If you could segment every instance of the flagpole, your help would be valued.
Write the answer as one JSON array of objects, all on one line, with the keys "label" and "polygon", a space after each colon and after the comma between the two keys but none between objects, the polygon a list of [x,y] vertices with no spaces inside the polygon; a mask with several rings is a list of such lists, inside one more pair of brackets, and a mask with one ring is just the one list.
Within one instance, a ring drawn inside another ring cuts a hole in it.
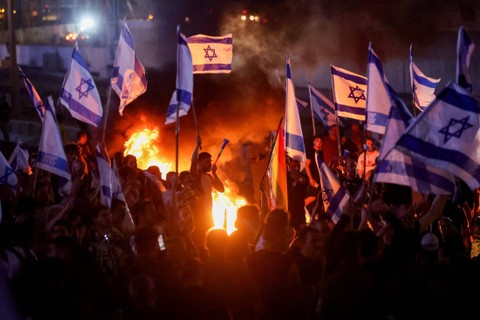
[{"label": "flagpole", "polygon": [[411,83],[412,97],[413,111],[413,115],[416,117],[415,95],[414,84],[414,80],[413,61],[413,55],[412,44],[410,44],[410,57],[409,55],[410,64],[409,68],[410,74]]},{"label": "flagpole", "polygon": [[110,108],[111,100],[111,95],[112,87],[111,80],[108,88],[107,91],[107,99],[106,106],[104,112],[104,121],[102,131],[102,136],[101,143],[105,145],[106,130],[111,107]]},{"label": "flagpole", "polygon": [[[367,92],[366,101],[366,107],[365,118],[366,116],[364,127],[363,129],[364,133],[362,138],[363,150],[363,156],[364,160],[363,171],[362,179],[366,178],[366,150],[367,152],[366,147],[365,142],[366,144],[366,130],[367,124],[368,108],[367,110],[368,104],[368,94]],[[367,75],[367,79],[370,79],[369,78],[369,69],[371,49],[371,42],[369,42],[368,51]],[[368,89],[368,80],[367,81],[367,91]]]},{"label": "flagpole", "polygon": [[[178,178],[178,173],[179,151],[179,125],[180,127],[179,120],[179,112],[180,102],[178,88],[176,88],[175,94],[177,95],[176,98],[177,102],[176,111],[175,135],[176,142],[175,155],[175,171]],[[181,25],[177,24],[177,58],[176,65],[177,73],[178,75],[179,64],[180,52],[178,43],[178,39],[180,34],[180,26]]]},{"label": "flagpole", "polygon": [[[340,130],[339,127],[339,122],[336,105],[337,107],[337,105],[334,92],[335,92],[335,88],[333,79],[333,75],[331,76],[332,96],[332,100],[334,101],[335,111],[335,115],[337,130],[337,141],[339,162],[342,156],[341,151]],[[332,68],[332,65],[329,66]]]},{"label": "flagpole", "polygon": [[[197,138],[200,138],[199,128],[198,124],[197,117],[194,105],[194,101],[192,97],[191,107],[194,118],[194,122],[195,128],[197,132]],[[200,151],[202,149],[201,144],[199,147]],[[177,113],[178,111],[178,104],[177,106]],[[178,112],[177,114],[177,120],[178,118]]]},{"label": "flagpole", "polygon": [[310,83],[308,83],[309,89],[310,103],[310,107],[312,122],[313,136],[317,135],[316,134],[315,122],[314,117],[313,107],[311,99],[311,92]]}]

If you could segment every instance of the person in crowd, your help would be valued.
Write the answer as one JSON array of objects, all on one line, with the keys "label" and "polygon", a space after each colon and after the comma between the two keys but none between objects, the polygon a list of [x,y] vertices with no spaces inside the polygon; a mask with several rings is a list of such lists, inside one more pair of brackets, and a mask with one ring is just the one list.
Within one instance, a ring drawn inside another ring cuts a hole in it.
[{"label": "person in crowd", "polygon": [[374,140],[371,138],[366,138],[365,147],[365,151],[359,155],[357,163],[357,172],[359,177],[365,179],[366,175],[370,170],[374,170],[376,166],[376,160],[379,155],[379,151],[375,147]]},{"label": "person in crowd", "polygon": [[201,140],[198,136],[194,151],[191,160],[190,172],[196,183],[200,188],[201,192],[198,197],[197,205],[193,208],[195,223],[195,228],[193,236],[194,241],[199,249],[203,246],[206,231],[214,226],[212,212],[212,193],[214,190],[218,192],[223,193],[225,190],[224,184],[217,174],[217,166],[212,163],[212,157],[210,153],[206,152],[199,153],[199,149],[201,148]]},{"label": "person in crowd", "polygon": [[306,224],[306,220],[305,199],[307,195],[308,177],[304,170],[300,171],[301,167],[299,160],[287,156],[287,176],[288,210],[290,214],[290,222],[295,231],[298,231],[302,226]]},{"label": "person in crowd", "polygon": [[305,171],[308,177],[308,184],[307,191],[305,199],[305,206],[309,212],[310,216],[314,216],[312,210],[320,193],[320,182],[319,171],[318,167],[323,161],[323,150],[322,148],[323,144],[322,135],[315,135],[313,138],[313,147],[308,149],[306,155]]}]

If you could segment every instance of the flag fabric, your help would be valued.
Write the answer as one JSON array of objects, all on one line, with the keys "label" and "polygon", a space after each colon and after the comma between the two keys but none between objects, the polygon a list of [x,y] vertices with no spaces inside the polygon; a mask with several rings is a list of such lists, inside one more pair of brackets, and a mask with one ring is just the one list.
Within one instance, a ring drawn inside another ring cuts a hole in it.
[{"label": "flag fabric", "polygon": [[480,155],[477,151],[480,146],[479,116],[480,112],[477,101],[468,91],[457,84],[450,82],[438,95],[428,108],[418,116],[414,122],[407,128],[394,147],[426,163],[453,173],[467,184],[473,190],[480,188]]},{"label": "flag fabric", "polygon": [[232,34],[228,34],[224,36],[211,36],[200,34],[189,37],[187,40],[188,46],[191,52],[193,65],[193,73],[197,74],[216,73],[229,73],[232,71],[233,49],[233,41]]},{"label": "flag fabric", "polygon": [[16,193],[17,185],[18,182],[16,174],[15,175],[15,170],[10,166],[2,152],[0,150],[0,185],[6,185],[10,187],[13,191],[15,193]]},{"label": "flag fabric", "polygon": [[16,146],[11,155],[8,161],[11,167],[15,172],[18,170],[24,170],[28,168],[29,153],[27,149],[23,144],[21,141],[18,141]]},{"label": "flag fabric", "polygon": [[293,159],[300,161],[301,171],[305,166],[306,156],[306,152],[303,135],[295,92],[294,84],[293,83],[290,59],[287,55],[286,76],[286,97],[285,120],[284,124],[285,136],[285,143],[287,155]]},{"label": "flag fabric", "polygon": [[61,177],[65,179],[65,184],[71,180],[71,175],[66,155],[64,149],[60,133],[51,106],[53,103],[51,96],[49,96],[46,105],[46,110],[37,158],[37,167],[44,170]]},{"label": "flag fabric", "polygon": [[119,108],[119,114],[123,116],[123,111],[126,106],[145,92],[146,92],[148,83],[145,73],[145,69],[136,55],[133,39],[130,31],[125,20],[121,31],[113,68],[111,82],[112,89],[116,92],[120,99]]},{"label": "flag fabric", "polygon": [[[298,108],[300,109],[305,108],[308,106],[308,103],[299,99],[300,98],[296,98]],[[286,89],[283,82],[282,81],[280,77],[278,69],[276,69],[276,75],[277,79],[282,87],[282,88]]]},{"label": "flag fabric", "polygon": [[275,137],[271,160],[269,166],[270,189],[271,209],[278,208],[288,209],[287,173],[286,155],[285,144],[285,140],[282,125],[280,125]]},{"label": "flag fabric", "polygon": [[100,195],[101,195],[100,200],[101,204],[111,209],[112,200],[114,198],[126,203],[126,201],[123,193],[118,179],[115,173],[111,167],[105,156],[97,145],[97,161],[100,179],[100,186],[101,184]]},{"label": "flag fabric", "polygon": [[310,104],[314,114],[316,118],[324,124],[324,126],[329,127],[336,125],[336,121],[335,108],[333,103],[320,92],[311,85],[309,83],[309,88]]},{"label": "flag fabric", "polygon": [[410,46],[410,77],[412,89],[414,106],[422,112],[435,98],[435,94],[434,94],[436,87],[440,81],[440,78],[436,79],[428,77],[419,69],[413,61],[412,50]]},{"label": "flag fabric", "polygon": [[330,215],[331,218],[334,223],[337,223],[346,205],[351,198],[348,192],[342,187],[338,178],[332,170],[323,162],[319,166],[322,199],[324,207],[325,212]]},{"label": "flag fabric", "polygon": [[458,30],[457,49],[457,61],[456,70],[457,80],[458,84],[469,91],[469,92],[473,92],[473,87],[470,72],[470,64],[472,55],[475,48],[475,45],[466,32],[463,26]]},{"label": "flag fabric", "polygon": [[43,119],[45,114],[45,107],[43,102],[40,96],[31,82],[27,77],[19,65],[18,67],[19,75],[22,80],[23,80],[28,93],[32,101],[37,113],[42,121],[43,123]]},{"label": "flag fabric", "polygon": [[179,33],[178,35],[177,52],[177,66],[176,89],[172,95],[167,111],[165,124],[175,123],[176,119],[177,105],[179,110],[179,117],[187,115],[192,103],[193,95],[193,73],[192,56],[189,48],[187,44],[187,39],[183,34]]},{"label": "flag fabric", "polygon": [[454,176],[447,171],[428,165],[421,161],[403,153],[394,148],[396,143],[409,124],[413,122],[414,118],[404,103],[399,100],[395,100],[399,103],[393,103],[391,109],[388,122],[380,152],[380,154],[377,158],[377,164],[374,176],[374,182],[390,183],[408,186],[421,193],[428,194],[453,194],[455,190]]},{"label": "flag fabric", "polygon": [[333,92],[334,102],[337,111],[337,115],[340,117],[350,118],[358,120],[365,121],[365,116],[367,85],[367,81],[366,77],[362,76],[341,68],[333,66],[331,66]]},{"label": "flag fabric", "polygon": [[367,93],[366,110],[367,117],[366,130],[380,134],[384,134],[387,123],[391,105],[392,104],[388,86],[388,81],[386,80],[380,60],[371,47],[369,45],[369,52],[368,75],[367,86],[369,89]]},{"label": "flag fabric", "polygon": [[84,60],[79,53],[77,44],[75,44],[72,54],[71,63],[65,78],[60,99],[61,103],[68,109],[73,118],[97,127],[101,121],[103,112],[100,96],[98,90],[92,77]]}]

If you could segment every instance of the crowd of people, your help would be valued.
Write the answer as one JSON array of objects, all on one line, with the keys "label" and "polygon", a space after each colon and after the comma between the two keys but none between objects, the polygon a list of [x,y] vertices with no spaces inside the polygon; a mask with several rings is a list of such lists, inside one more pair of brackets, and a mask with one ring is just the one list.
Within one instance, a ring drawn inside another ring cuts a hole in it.
[{"label": "crowd of people", "polygon": [[[61,194],[59,179],[54,175],[35,168],[35,154],[30,155],[32,175],[25,170],[17,170],[18,186],[14,191],[6,184],[0,184],[1,213],[0,240],[0,319],[409,319],[422,317],[428,319],[466,319],[475,313],[475,303],[480,297],[480,260],[472,252],[476,213],[476,194],[458,182],[458,192],[452,196],[419,194],[404,186],[372,183],[377,155],[374,138],[363,138],[361,125],[355,123],[349,128],[350,138],[340,134],[336,126],[329,128],[326,136],[316,135],[307,153],[305,169],[297,159],[288,160],[288,208],[267,209],[253,202],[238,208],[233,234],[212,226],[212,191],[224,192],[224,185],[208,152],[201,152],[201,138],[196,140],[189,171],[163,173],[155,166],[145,169],[138,168],[136,156],[117,154],[110,159],[118,175],[125,202],[114,197],[110,207],[101,204],[99,175],[95,149],[91,147],[87,133],[80,132],[76,143],[65,145],[72,181],[70,194]],[[318,166],[322,161],[329,165],[352,198],[335,224],[323,208]]]}]

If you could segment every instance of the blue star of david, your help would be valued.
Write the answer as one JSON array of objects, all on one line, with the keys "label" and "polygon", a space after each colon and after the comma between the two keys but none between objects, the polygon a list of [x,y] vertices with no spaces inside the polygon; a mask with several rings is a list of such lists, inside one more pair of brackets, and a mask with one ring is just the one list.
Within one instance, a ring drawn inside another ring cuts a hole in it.
[{"label": "blue star of david", "polygon": [[9,166],[6,166],[4,175],[0,177],[0,184],[9,184],[8,181],[9,176],[15,173],[14,172]]},{"label": "blue star of david", "polygon": [[[473,125],[469,123],[468,122],[469,116],[466,117],[460,120],[452,118],[450,120],[447,126],[438,131],[446,136],[444,138],[444,143],[448,142],[448,141],[451,137],[455,137],[460,138],[463,133],[463,131],[469,128],[473,127]],[[458,129],[456,131],[452,132],[450,131],[450,127],[451,127],[455,125]],[[462,125],[459,129],[457,124],[458,124]]]},{"label": "blue star of david", "polygon": [[[86,80],[82,78],[79,86],[74,89],[79,93],[79,99],[81,99],[83,97],[87,98],[88,96],[88,92],[94,89],[95,88],[93,84],[92,83],[92,78]],[[87,86],[88,87],[84,90],[82,90],[82,88],[84,85],[85,83]]]},{"label": "blue star of david", "polygon": [[329,203],[330,203],[333,197],[333,190],[331,189],[323,189],[322,192],[322,197],[324,202]]},{"label": "blue star of david", "polygon": [[[350,93],[348,96],[348,98],[353,98],[355,102],[355,104],[357,104],[359,100],[366,100],[365,94],[365,90],[361,89],[357,84],[355,88],[354,88],[350,86]],[[356,94],[357,90],[359,93]]]},{"label": "blue star of david", "polygon": [[328,112],[324,109],[323,108],[320,112],[324,115],[322,117],[326,122],[328,118]]},{"label": "blue star of david", "polygon": [[217,56],[215,52],[215,49],[213,49],[208,45],[209,46],[205,49],[203,49],[205,52],[205,57],[203,58],[208,58],[210,62],[214,59],[212,58],[217,58]]}]

